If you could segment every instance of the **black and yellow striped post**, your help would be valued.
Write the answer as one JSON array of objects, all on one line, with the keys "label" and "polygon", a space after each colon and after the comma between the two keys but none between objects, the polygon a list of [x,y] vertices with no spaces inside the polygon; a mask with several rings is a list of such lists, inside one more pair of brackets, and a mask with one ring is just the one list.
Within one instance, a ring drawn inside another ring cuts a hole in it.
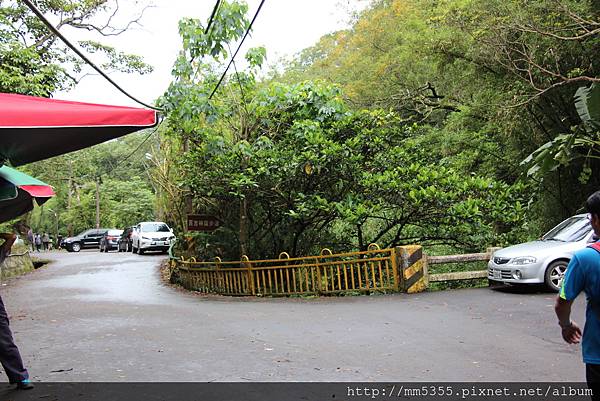
[{"label": "black and yellow striped post", "polygon": [[408,246],[404,246],[396,247],[396,253],[400,256],[399,275],[399,281],[401,285],[401,292],[414,293],[425,291],[427,287],[427,269],[426,260],[424,256],[422,246],[418,245],[412,245]]}]

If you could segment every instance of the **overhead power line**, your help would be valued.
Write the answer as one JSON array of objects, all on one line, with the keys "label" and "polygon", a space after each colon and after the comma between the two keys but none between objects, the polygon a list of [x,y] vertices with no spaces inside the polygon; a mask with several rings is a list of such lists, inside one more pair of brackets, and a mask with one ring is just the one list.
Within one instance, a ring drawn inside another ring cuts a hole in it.
[{"label": "overhead power line", "polygon": [[266,0],[262,0],[255,14],[244,35],[235,52],[225,70],[221,76],[220,79],[209,97],[209,101],[211,99],[218,89],[225,77],[236,56],[252,28],[253,25],[265,1]]},{"label": "overhead power line", "polygon": [[[210,37],[209,33],[213,22],[217,14],[221,4],[221,0],[217,0],[214,6],[207,25],[204,31],[204,35],[208,35],[209,39]],[[194,60],[194,57],[192,56],[190,61],[190,65]]]},{"label": "overhead power line", "polygon": [[[117,161],[117,163],[110,169],[113,170],[120,166],[132,156],[149,140],[151,136],[157,132],[159,128],[162,123],[162,119],[157,126],[150,132],[147,135],[138,145],[131,153],[124,158]],[[109,171],[104,174],[111,172]]]},{"label": "overhead power line", "polygon": [[150,109],[159,111],[163,111],[162,109],[146,104],[130,94],[121,87],[115,82],[103,71],[90,60],[78,49],[55,27],[50,23],[39,9],[29,0],[22,0],[27,6],[44,24],[47,28],[59,38],[84,61],[89,65],[108,81],[117,89],[125,95],[136,102]]},{"label": "overhead power line", "polygon": [[205,34],[208,34],[209,30],[220,6],[221,0],[217,0],[214,7],[208,22],[207,26],[205,30]]}]

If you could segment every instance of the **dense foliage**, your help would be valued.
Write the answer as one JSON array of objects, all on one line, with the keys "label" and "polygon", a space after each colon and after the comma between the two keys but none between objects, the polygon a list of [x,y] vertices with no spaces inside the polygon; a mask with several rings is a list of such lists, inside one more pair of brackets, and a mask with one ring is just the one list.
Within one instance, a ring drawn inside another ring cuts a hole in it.
[{"label": "dense foliage", "polygon": [[124,228],[145,220],[153,220],[155,216],[155,199],[154,190],[146,173],[147,166],[144,153],[150,151],[151,143],[145,143],[138,149],[139,143],[144,140],[147,134],[139,133],[99,145],[92,148],[44,161],[31,164],[20,169],[52,185],[57,195],[49,200],[43,207],[35,209],[28,218],[29,225],[39,232],[45,231],[54,235],[72,235],[87,229],[96,227],[96,191],[98,188],[100,226],[106,228]]},{"label": "dense foliage", "polygon": [[[428,127],[425,144],[431,158],[467,173],[497,178],[509,184],[521,181],[527,184],[531,208],[528,217],[538,233],[578,210],[585,196],[598,187],[600,178],[590,173],[598,169],[598,130],[584,129],[573,98],[577,90],[600,80],[600,5],[598,1],[553,0],[507,1],[470,0],[466,1],[394,0],[379,0],[363,13],[352,29],[331,34],[287,64],[284,74],[276,79],[292,82],[303,79],[323,79],[341,85],[350,103],[358,107],[391,109],[406,118]],[[520,163],[540,146],[545,146],[530,159],[525,166]],[[528,169],[534,174],[530,177],[523,176]]]},{"label": "dense foliage", "polygon": [[[519,183],[508,184],[490,172],[467,171],[475,161],[456,157],[433,141],[441,128],[413,118],[402,110],[352,107],[344,100],[344,92],[335,85],[286,77],[285,82],[257,82],[254,74],[264,55],[263,51],[254,49],[248,53],[249,69],[229,75],[213,99],[209,99],[221,72],[213,67],[223,56],[227,42],[236,40],[242,31],[215,29],[222,37],[207,35],[199,21],[185,20],[180,26],[184,47],[174,69],[174,81],[161,102],[168,111],[169,137],[167,148],[185,150],[174,167],[181,172],[179,186],[186,189],[178,195],[190,197],[186,212],[212,213],[225,223],[214,234],[196,236],[193,251],[209,256],[222,255],[232,258],[247,254],[255,258],[275,256],[283,251],[296,255],[318,252],[324,246],[340,250],[365,249],[373,241],[385,247],[408,243],[448,244],[464,249],[479,250],[490,244],[506,241],[522,223],[524,208],[524,186]],[[224,6],[226,16],[244,7],[235,2]],[[237,22],[216,20],[215,26],[226,23],[241,26],[246,23],[241,15]]]}]

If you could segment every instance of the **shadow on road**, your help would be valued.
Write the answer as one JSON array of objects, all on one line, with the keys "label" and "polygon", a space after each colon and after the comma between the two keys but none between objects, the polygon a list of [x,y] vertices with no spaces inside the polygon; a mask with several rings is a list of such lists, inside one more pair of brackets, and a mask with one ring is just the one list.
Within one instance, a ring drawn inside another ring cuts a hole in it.
[{"label": "shadow on road", "polygon": [[505,284],[503,285],[491,286],[490,289],[500,292],[514,294],[553,294],[554,292],[548,289],[545,285],[541,284]]}]

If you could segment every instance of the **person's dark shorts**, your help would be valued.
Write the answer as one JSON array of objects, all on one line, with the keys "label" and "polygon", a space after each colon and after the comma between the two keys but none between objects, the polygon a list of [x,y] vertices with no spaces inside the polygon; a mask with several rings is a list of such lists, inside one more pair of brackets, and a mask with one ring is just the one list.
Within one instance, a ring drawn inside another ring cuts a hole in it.
[{"label": "person's dark shorts", "polygon": [[586,379],[588,386],[588,388],[592,389],[593,394],[592,399],[594,401],[600,401],[600,365],[594,364],[586,364]]}]

